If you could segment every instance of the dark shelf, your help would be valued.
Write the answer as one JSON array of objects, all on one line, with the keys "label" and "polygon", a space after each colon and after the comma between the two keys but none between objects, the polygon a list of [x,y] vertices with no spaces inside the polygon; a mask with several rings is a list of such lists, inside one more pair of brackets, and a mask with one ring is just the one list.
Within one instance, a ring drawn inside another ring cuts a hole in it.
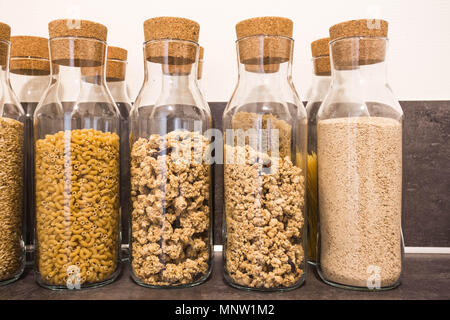
[{"label": "dark shelf", "polygon": [[52,291],[38,286],[35,282],[32,270],[27,269],[21,279],[14,283],[0,287],[0,300],[13,299],[117,299],[121,300],[132,299],[148,299],[152,300],[163,299],[169,300],[178,299],[194,300],[211,299],[236,300],[261,299],[275,300],[335,299],[450,299],[450,254],[405,254],[402,284],[394,290],[381,292],[360,292],[340,289],[329,286],[320,281],[315,274],[314,268],[310,268],[304,285],[298,289],[288,292],[272,292],[268,293],[243,291],[232,288],[224,283],[222,273],[222,261],[220,253],[216,253],[214,259],[213,273],[207,282],[199,286],[183,289],[151,289],[138,286],[131,280],[127,263],[123,265],[122,273],[114,283],[101,288],[76,291]]}]

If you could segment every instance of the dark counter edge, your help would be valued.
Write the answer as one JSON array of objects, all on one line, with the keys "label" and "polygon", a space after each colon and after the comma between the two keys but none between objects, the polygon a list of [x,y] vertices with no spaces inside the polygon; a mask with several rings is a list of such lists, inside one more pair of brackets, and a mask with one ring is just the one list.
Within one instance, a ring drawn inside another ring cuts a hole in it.
[{"label": "dark counter edge", "polygon": [[415,300],[450,299],[450,254],[406,254],[405,258],[401,285],[397,288],[389,291],[379,292],[360,292],[335,288],[327,285],[319,280],[313,267],[308,269],[306,281],[302,287],[288,292],[273,292],[267,293],[237,290],[224,283],[221,254],[216,251],[214,259],[212,276],[203,284],[195,287],[182,289],[150,289],[139,286],[131,280],[127,262],[123,264],[122,272],[115,282],[102,288],[81,290],[82,291],[53,291],[40,287],[34,280],[33,271],[28,269],[18,281],[0,288],[0,300],[76,300],[80,299],[95,300],[245,300],[347,300],[398,300],[411,299]]}]

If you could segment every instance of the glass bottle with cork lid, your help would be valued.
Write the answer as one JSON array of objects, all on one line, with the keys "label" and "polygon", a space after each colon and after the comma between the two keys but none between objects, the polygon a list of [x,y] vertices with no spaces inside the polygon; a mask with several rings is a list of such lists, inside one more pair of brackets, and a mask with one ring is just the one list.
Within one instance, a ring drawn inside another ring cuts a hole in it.
[{"label": "glass bottle with cork lid", "polygon": [[107,85],[118,108],[121,116],[120,121],[120,200],[122,223],[122,241],[125,245],[129,243],[129,203],[130,181],[129,144],[129,116],[131,109],[131,100],[128,94],[126,80],[127,58],[128,50],[118,47],[112,46],[108,46],[107,50],[106,77]]},{"label": "glass bottle with cork lid", "polygon": [[1,137],[0,142],[0,205],[1,209],[0,216],[0,286],[13,282],[19,278],[25,268],[25,246],[23,238],[24,233],[23,200],[23,174],[24,112],[11,87],[9,71],[10,47],[10,36],[11,30],[9,25],[0,22],[0,133]]},{"label": "glass bottle with cork lid", "polygon": [[24,145],[24,167],[25,172],[24,205],[25,219],[27,227],[26,242],[26,246],[33,246],[34,234],[34,140],[33,118],[35,110],[42,96],[49,85],[50,81],[50,68],[48,38],[32,36],[12,36],[11,41],[10,74],[12,86],[24,110],[25,114],[24,132],[25,136]]},{"label": "glass bottle with cork lid", "polygon": [[401,224],[402,198],[402,129],[403,111],[387,83],[386,70],[386,56],[388,44],[388,21],[362,19],[344,22],[330,27],[330,48],[332,72],[331,87],[318,112],[317,119],[318,190],[319,210],[319,275],[325,282],[334,286],[362,290],[382,290],[394,288],[400,283],[403,251]]},{"label": "glass bottle with cork lid", "polygon": [[307,168],[307,187],[308,209],[308,263],[315,265],[317,262],[317,195],[317,145],[316,122],[317,112],[329,89],[331,80],[331,70],[329,52],[329,38],[322,38],[311,43],[312,58],[313,66],[313,75],[311,89],[306,107],[308,119],[308,145]]},{"label": "glass bottle with cork lid", "polygon": [[107,28],[101,24],[85,20],[61,20],[49,22],[49,39],[52,77],[51,84],[36,109],[34,123],[35,141],[36,245],[36,257],[35,268],[37,283],[51,289],[79,289],[104,285],[113,281],[119,273],[120,223],[119,198],[119,112],[106,86],[105,71]]},{"label": "glass bottle with cork lid", "polygon": [[225,189],[224,242],[224,275],[227,282],[236,288],[259,290],[287,290],[296,288],[304,282],[306,262],[304,251],[306,243],[305,210],[307,121],[306,112],[292,84],[291,71],[293,44],[292,34],[293,22],[287,18],[275,17],[260,17],[241,21],[236,26],[239,75],[237,86],[224,112],[223,118],[224,136],[224,185]]},{"label": "glass bottle with cork lid", "polygon": [[204,133],[209,127],[208,116],[204,108],[205,102],[199,92],[197,78],[199,24],[189,19],[173,17],[158,17],[144,21],[145,42],[144,46],[145,76],[143,85],[131,111],[130,145],[131,177],[131,210],[130,260],[133,280],[140,285],[157,288],[166,287],[183,287],[196,285],[205,281],[210,274],[212,253],[211,166],[204,156],[208,151],[209,139]]}]

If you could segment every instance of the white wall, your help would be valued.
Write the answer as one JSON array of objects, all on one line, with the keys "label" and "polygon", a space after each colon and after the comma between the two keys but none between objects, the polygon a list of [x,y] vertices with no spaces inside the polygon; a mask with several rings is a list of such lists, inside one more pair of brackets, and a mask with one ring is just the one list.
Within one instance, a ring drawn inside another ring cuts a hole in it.
[{"label": "white wall", "polygon": [[295,54],[294,59],[293,79],[301,96],[307,91],[311,78],[310,41],[327,36],[329,26],[342,21],[359,18],[384,18],[390,22],[389,29],[390,44],[389,73],[390,84],[400,100],[427,100],[450,99],[450,1],[446,0],[399,0],[395,1],[389,0],[376,1],[360,0],[335,1],[263,0],[167,0],[163,1],[147,0],[143,1],[133,0],[120,1],[114,0],[44,0],[36,1],[16,0],[12,1],[0,0],[0,21],[7,23],[11,26],[13,35],[27,34],[31,35],[48,36],[47,23],[56,18],[84,18],[105,24],[109,28],[108,39],[109,44],[123,47],[129,50],[129,64],[128,81],[133,94],[137,93],[141,85],[143,77],[142,45],[143,39],[143,21],[148,18],[164,15],[187,17],[197,21],[201,25],[200,42],[205,48],[205,89],[209,101],[224,101],[228,100],[234,88],[237,77],[237,71],[235,53],[235,24],[242,19],[258,16],[273,15],[289,17],[294,21]]}]

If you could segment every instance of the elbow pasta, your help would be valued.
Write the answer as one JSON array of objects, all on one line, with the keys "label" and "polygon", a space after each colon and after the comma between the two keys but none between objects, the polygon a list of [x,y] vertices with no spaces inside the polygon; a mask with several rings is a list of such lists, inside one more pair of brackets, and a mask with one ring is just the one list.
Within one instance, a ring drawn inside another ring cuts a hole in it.
[{"label": "elbow pasta", "polygon": [[80,284],[92,284],[110,279],[117,268],[118,257],[120,220],[119,207],[119,138],[117,134],[90,129],[82,129],[55,133],[36,141],[35,159],[37,251],[37,267],[43,281],[47,284],[65,286],[76,265],[79,271]]},{"label": "elbow pasta", "polygon": [[22,186],[23,182],[22,177],[23,173],[22,169],[23,159],[23,124],[18,121],[7,118],[0,118],[0,235],[0,282],[15,277],[21,270],[23,263],[23,249],[21,245],[22,235]]}]

